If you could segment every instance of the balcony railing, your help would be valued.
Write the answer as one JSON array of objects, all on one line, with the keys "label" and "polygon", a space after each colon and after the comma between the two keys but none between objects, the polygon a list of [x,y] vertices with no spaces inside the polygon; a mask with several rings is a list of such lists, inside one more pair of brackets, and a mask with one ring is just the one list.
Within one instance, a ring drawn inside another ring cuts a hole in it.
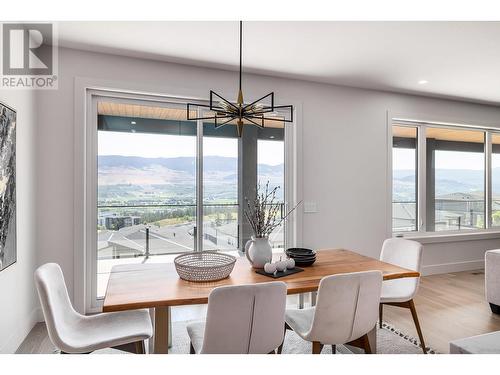
[{"label": "balcony railing", "polygon": [[[196,220],[196,204],[141,204],[133,205],[111,204],[98,205],[98,259],[107,259],[145,257],[155,255],[176,254],[195,250],[197,233]],[[238,213],[238,204],[226,203],[204,203],[203,208],[203,250],[238,250],[239,238]],[[270,240],[273,247],[284,247],[283,227],[279,227],[271,235]],[[280,217],[283,216],[284,204],[281,204]]]},{"label": "balcony railing", "polygon": [[[153,255],[175,254],[195,250],[196,246],[196,204],[152,204],[122,205],[98,205],[98,259],[143,257]],[[204,248],[213,247],[222,250],[236,250],[238,243],[238,204],[214,204],[208,203],[204,205],[204,227],[203,242]]]},{"label": "balcony railing", "polygon": [[[467,200],[459,199],[436,198],[435,203],[435,231],[474,229],[483,228],[485,215],[484,200],[480,199],[469,199]],[[416,209],[416,201],[392,201],[393,211],[393,232],[413,231],[417,230]],[[493,206],[500,207],[500,200],[493,200]],[[500,210],[493,210],[493,215],[496,211],[500,213]],[[498,215],[499,223],[500,225],[500,215]]]}]

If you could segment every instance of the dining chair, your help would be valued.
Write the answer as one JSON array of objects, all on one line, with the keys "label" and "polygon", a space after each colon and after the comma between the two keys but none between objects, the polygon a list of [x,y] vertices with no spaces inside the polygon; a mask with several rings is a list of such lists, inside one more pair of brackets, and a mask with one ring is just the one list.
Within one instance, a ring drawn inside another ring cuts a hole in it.
[{"label": "dining chair", "polygon": [[187,326],[187,331],[190,338],[190,353],[215,354],[273,354],[283,340],[284,336],[283,328],[286,303],[286,284],[282,281],[256,284],[232,286],[223,286],[213,289],[209,295],[206,322],[200,322],[192,323]]},{"label": "dining chair", "polygon": [[[424,340],[413,299],[417,292],[420,278],[415,276],[414,278],[403,278],[384,281],[382,285],[381,300],[379,308],[379,324],[382,328],[383,318],[383,306],[387,305],[410,309],[411,313],[420,341],[424,355],[427,352]],[[385,240],[383,244],[380,259],[382,261],[402,267],[420,272],[422,260],[422,246],[419,242],[400,238],[391,238]]]},{"label": "dining chair", "polygon": [[75,311],[70,301],[62,271],[59,265],[54,263],[48,263],[39,267],[35,272],[35,282],[47,327],[49,337],[54,345],[63,354],[89,353],[99,349],[123,346],[127,344],[134,344],[136,353],[145,354],[144,341],[152,336],[152,324],[148,310],[135,310],[120,312],[104,313],[88,316],[82,315]]},{"label": "dining chair", "polygon": [[[377,321],[377,308],[380,302],[382,275],[381,271],[368,271],[333,275],[325,277],[320,281],[315,307],[304,309],[287,309],[285,315],[285,329],[291,329],[303,339],[312,342],[312,354],[320,354],[324,345],[332,345],[332,353],[336,352],[336,345],[347,344],[362,348],[368,354],[372,353],[367,333],[376,327]],[[282,345],[278,349],[278,353],[281,353]]]}]

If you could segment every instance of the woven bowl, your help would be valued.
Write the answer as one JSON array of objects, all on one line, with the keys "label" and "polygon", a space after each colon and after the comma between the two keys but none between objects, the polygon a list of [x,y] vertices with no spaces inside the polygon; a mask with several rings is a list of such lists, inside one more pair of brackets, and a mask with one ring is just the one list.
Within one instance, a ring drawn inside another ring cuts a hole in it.
[{"label": "woven bowl", "polygon": [[236,260],[234,256],[213,251],[200,251],[196,252],[191,252],[177,256],[174,260],[176,270],[180,278],[188,281],[203,282],[220,280],[228,277],[233,270]]}]

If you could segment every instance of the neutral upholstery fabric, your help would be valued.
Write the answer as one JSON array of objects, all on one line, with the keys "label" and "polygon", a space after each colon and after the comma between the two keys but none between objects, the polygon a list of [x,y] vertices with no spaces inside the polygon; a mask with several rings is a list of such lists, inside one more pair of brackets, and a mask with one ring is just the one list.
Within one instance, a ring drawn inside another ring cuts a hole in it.
[{"label": "neutral upholstery fabric", "polygon": [[39,267],[35,272],[35,281],[39,296],[50,339],[57,348],[68,353],[85,353],[100,349],[148,339],[152,336],[152,325],[148,310],[137,310],[121,312],[100,314],[89,316],[82,315],[75,311],[70,301],[62,272],[58,264],[48,263]]},{"label": "neutral upholstery fabric", "polygon": [[192,345],[197,353],[230,354],[266,354],[277,348],[283,342],[284,334],[284,318],[286,302],[286,284],[282,282],[271,282],[259,284],[235,286],[227,286],[215,288],[209,295],[206,323],[194,323],[187,326]]},{"label": "neutral upholstery fabric", "polygon": [[328,276],[321,280],[318,291],[316,307],[302,310],[292,309],[286,311],[285,319],[287,324],[300,336],[307,341],[316,341],[326,345],[343,344],[354,340],[366,334],[375,327],[378,317],[382,279],[382,273],[378,271],[369,271]]},{"label": "neutral upholstery fabric", "polygon": [[[422,260],[422,245],[418,242],[400,238],[392,238],[384,241],[380,257],[382,261],[402,267],[420,272]],[[384,281],[382,285],[381,300],[382,303],[393,302],[405,302],[413,299],[417,292],[419,283],[419,278],[403,278],[399,279]]]},{"label": "neutral upholstery fabric", "polygon": [[205,322],[195,322],[187,325],[186,330],[187,328],[188,335],[191,341],[191,344],[194,349],[196,353],[200,353],[202,348],[205,329]]},{"label": "neutral upholstery fabric", "polygon": [[485,253],[485,276],[486,298],[488,302],[500,306],[500,250],[490,250]]},{"label": "neutral upholstery fabric", "polygon": [[462,339],[457,340],[450,342],[450,354],[500,354],[500,331],[485,334]]}]

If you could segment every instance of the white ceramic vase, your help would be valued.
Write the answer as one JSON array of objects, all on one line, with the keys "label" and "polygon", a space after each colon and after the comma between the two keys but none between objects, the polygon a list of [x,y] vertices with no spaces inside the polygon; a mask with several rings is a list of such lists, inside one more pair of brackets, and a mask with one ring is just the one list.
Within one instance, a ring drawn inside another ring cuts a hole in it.
[{"label": "white ceramic vase", "polygon": [[268,238],[256,238],[252,236],[251,240],[247,241],[245,245],[245,253],[247,258],[251,264],[253,268],[262,269],[266,263],[270,263],[272,259],[272,249],[270,244]]}]

